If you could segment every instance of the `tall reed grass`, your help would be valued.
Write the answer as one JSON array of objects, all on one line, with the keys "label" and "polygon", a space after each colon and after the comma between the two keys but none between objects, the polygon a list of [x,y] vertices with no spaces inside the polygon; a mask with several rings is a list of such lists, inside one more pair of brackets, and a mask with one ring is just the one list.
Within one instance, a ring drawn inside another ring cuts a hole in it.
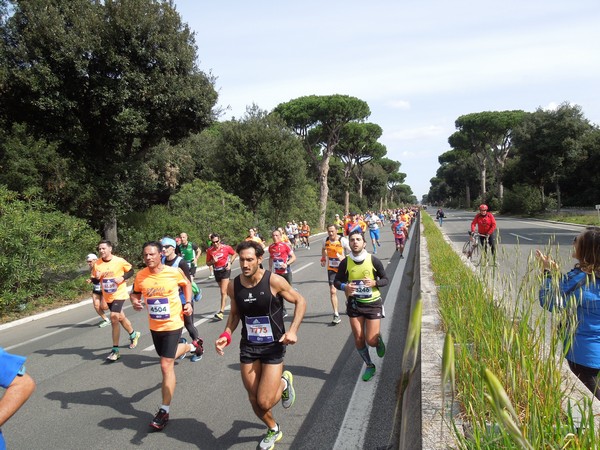
[{"label": "tall reed grass", "polygon": [[[443,363],[445,381],[450,381],[451,373],[450,365],[455,366],[455,394],[462,411],[459,417],[451,417],[459,446],[466,449],[594,449],[599,447],[600,440],[594,422],[590,398],[565,408],[565,389],[561,383],[561,366],[563,362],[561,329],[557,325],[563,318],[545,313],[539,306],[537,292],[541,282],[541,270],[519,271],[516,257],[507,253],[498,257],[513,264],[509,275],[499,276],[494,267],[481,267],[478,274],[468,267],[444,239],[439,229],[428,214],[423,214],[424,234],[427,240],[435,282],[438,288],[439,309],[446,330],[454,341],[452,352],[446,344]],[[529,258],[527,265],[535,263]]]}]

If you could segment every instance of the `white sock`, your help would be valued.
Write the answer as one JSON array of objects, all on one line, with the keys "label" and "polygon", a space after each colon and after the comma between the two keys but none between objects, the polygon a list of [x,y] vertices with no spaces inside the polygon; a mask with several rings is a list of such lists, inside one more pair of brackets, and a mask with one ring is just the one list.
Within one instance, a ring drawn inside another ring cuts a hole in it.
[{"label": "white sock", "polygon": [[284,392],[288,387],[288,381],[284,378],[282,377],[281,379],[283,380],[285,385],[284,386]]},{"label": "white sock", "polygon": [[194,352],[195,350],[195,348],[193,344],[188,344],[188,352]]},{"label": "white sock", "polygon": [[161,407],[159,407],[167,412],[165,413],[169,413],[169,405],[161,405]]}]

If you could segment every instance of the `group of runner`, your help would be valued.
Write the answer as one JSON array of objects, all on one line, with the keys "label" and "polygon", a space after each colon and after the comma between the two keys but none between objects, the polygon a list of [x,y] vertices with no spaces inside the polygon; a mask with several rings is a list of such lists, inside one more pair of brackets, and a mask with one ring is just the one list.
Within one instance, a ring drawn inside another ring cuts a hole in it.
[{"label": "group of runner", "polygon": [[[271,449],[283,435],[271,409],[280,401],[285,409],[293,405],[295,398],[292,372],[284,369],[283,362],[286,346],[297,343],[297,333],[306,309],[306,301],[298,291],[292,288],[292,266],[296,259],[295,251],[299,243],[309,248],[310,227],[304,222],[298,230],[298,238],[294,236],[293,222],[288,222],[285,228],[274,229],[271,234],[272,242],[268,247],[253,228],[236,249],[222,242],[218,233],[210,234],[210,245],[206,250],[206,264],[212,269],[221,293],[220,309],[214,315],[215,320],[223,320],[229,296],[231,304],[224,331],[215,342],[215,349],[220,356],[231,342],[231,335],[241,322],[240,371],[253,411],[267,425],[267,432],[260,444],[260,449]],[[198,258],[202,250],[188,240],[187,234],[183,233],[176,238],[167,237],[143,244],[142,254],[145,267],[136,274],[130,294],[126,282],[135,275],[132,265],[124,259],[112,254],[112,243],[103,239],[98,245],[99,258],[94,253],[87,256],[95,310],[101,318],[100,327],[112,326],[112,348],[106,359],[112,363],[121,357],[119,343],[121,326],[128,333],[130,349],[136,349],[141,333],[135,330],[123,311],[124,302],[129,298],[135,310],[147,310],[150,331],[155,350],[159,357],[162,377],[161,404],[149,426],[160,431],[168,424],[171,401],[176,387],[175,360],[191,353],[191,361],[200,361],[204,352],[203,343],[193,322],[193,301],[199,294],[193,287]],[[336,291],[341,290],[346,298],[346,308],[357,351],[366,366],[362,379],[367,382],[375,375],[375,366],[370,357],[369,347],[374,347],[379,358],[385,355],[385,346],[380,331],[380,320],[384,316],[380,288],[389,283],[382,262],[366,251],[365,232],[369,230],[374,251],[381,245],[378,230],[393,215],[368,212],[365,216],[350,214],[342,224],[338,218],[327,227],[327,238],[323,241],[321,263],[327,271],[334,326],[341,322]],[[230,283],[232,263],[238,258],[242,273]],[[294,305],[293,317],[287,329],[284,319],[287,315],[285,302]],[[269,255],[269,271],[261,265],[266,251]],[[191,342],[181,337],[184,326],[190,334]]]}]

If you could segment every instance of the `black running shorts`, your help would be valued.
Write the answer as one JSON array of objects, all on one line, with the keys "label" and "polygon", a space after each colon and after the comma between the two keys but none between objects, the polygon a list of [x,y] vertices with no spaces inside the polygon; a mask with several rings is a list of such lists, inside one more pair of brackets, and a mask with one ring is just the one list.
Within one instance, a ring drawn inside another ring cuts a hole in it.
[{"label": "black running shorts", "polygon": [[286,346],[278,342],[271,343],[267,344],[257,345],[242,342],[240,345],[240,363],[245,364],[250,364],[257,360],[264,364],[278,364],[282,363],[286,352]]},{"label": "black running shorts", "polygon": [[330,270],[327,271],[328,277],[328,282],[331,287],[332,285],[333,287],[335,278],[336,278],[337,272]]},{"label": "black running shorts", "polygon": [[231,271],[226,269],[220,270],[216,270],[215,268],[214,272],[215,280],[218,282],[225,279],[230,279]]},{"label": "black running shorts", "polygon": [[383,310],[381,298],[369,303],[356,301],[354,298],[350,297],[347,301],[346,305],[347,309],[347,315],[350,317],[363,317],[369,320],[375,320],[383,318]]},{"label": "black running shorts", "polygon": [[123,306],[126,300],[113,300],[113,302],[109,303],[107,301],[108,309],[112,312],[117,313],[121,313],[122,311]]},{"label": "black running shorts", "polygon": [[169,331],[151,331],[152,339],[156,352],[160,357],[171,358],[175,358],[182,331],[182,327],[181,329]]}]

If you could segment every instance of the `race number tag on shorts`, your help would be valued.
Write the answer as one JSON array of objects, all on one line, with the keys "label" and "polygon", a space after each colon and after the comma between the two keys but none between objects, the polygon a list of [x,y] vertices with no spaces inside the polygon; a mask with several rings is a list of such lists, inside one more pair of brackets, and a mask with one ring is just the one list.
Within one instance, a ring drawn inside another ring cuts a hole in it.
[{"label": "race number tag on shorts", "polygon": [[115,293],[117,290],[118,285],[116,283],[114,278],[109,278],[107,279],[102,279],[102,290],[107,293]]},{"label": "race number tag on shorts", "polygon": [[340,259],[338,258],[329,258],[329,265],[331,268],[335,268],[339,267],[340,263]]},{"label": "race number tag on shorts", "polygon": [[169,300],[168,298],[150,298],[146,301],[148,309],[150,318],[156,320],[167,320],[171,318]]},{"label": "race number tag on shorts", "polygon": [[372,291],[371,287],[366,286],[362,280],[357,280],[359,281],[352,281],[352,284],[355,289],[353,296],[358,299],[367,299],[371,297],[372,297]]},{"label": "race number tag on shorts", "polygon": [[253,343],[261,344],[274,342],[274,339],[270,320],[268,316],[260,316],[256,317],[246,317],[245,322],[248,340]]}]

